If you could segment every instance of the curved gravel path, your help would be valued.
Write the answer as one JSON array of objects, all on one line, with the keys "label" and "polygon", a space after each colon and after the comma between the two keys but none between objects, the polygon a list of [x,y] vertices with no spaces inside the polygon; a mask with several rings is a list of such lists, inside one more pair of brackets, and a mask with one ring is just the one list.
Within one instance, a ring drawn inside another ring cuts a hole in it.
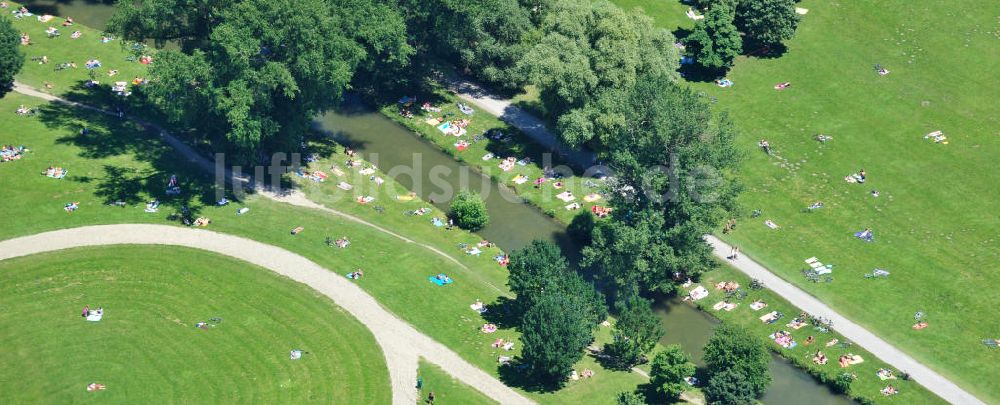
[{"label": "curved gravel path", "polygon": [[[258,187],[255,192],[270,199],[302,207],[324,211],[363,225],[392,236],[408,243],[413,243],[425,248],[459,266],[468,271],[472,271],[454,257],[439,249],[430,245],[418,242],[385,228],[352,215],[314,202],[305,197],[302,193],[296,190],[288,190],[280,195]],[[158,134],[161,139],[191,163],[214,175],[219,176],[218,180],[238,186],[247,186],[251,179],[233,174],[230,169],[223,167],[216,167],[215,163],[192,148],[158,125],[132,117],[126,118],[141,125],[148,130]],[[13,86],[13,91],[29,96],[84,109],[108,115],[115,116],[112,112],[85,104],[67,100],[38,90],[24,84],[15,82]],[[490,283],[485,283],[495,290],[502,293],[502,289]]]},{"label": "curved gravel path", "polygon": [[735,268],[749,276],[763,281],[767,288],[790,302],[797,307],[811,314],[832,320],[836,330],[854,343],[863,347],[885,362],[900,370],[907,372],[911,378],[950,403],[966,405],[985,405],[985,403],[952,382],[866,329],[840,314],[808,293],[789,283],[745,255],[741,255],[735,260],[728,260],[732,247],[714,236],[706,235],[705,239],[713,247],[715,256],[721,258]]},{"label": "curved gravel path", "polygon": [[80,227],[0,241],[0,260],[75,247],[134,244],[174,245],[204,250],[236,258],[265,268],[307,285],[331,299],[354,316],[369,329],[382,349],[390,375],[393,403],[411,405],[419,400],[415,386],[419,356],[439,366],[457,379],[503,404],[528,404],[532,402],[477,367],[465,361],[454,352],[420,332],[385,309],[372,297],[342,276],[290,251],[248,239],[204,230],[162,225],[125,224]]}]

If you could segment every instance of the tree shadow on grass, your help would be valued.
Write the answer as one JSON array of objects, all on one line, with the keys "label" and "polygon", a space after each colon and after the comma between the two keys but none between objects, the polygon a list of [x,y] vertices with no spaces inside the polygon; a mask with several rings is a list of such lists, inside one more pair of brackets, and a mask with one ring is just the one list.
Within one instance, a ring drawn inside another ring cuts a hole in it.
[{"label": "tree shadow on grass", "polygon": [[[214,205],[217,199],[217,186],[211,176],[186,160],[179,157],[175,150],[160,140],[158,134],[136,123],[103,113],[61,103],[54,102],[39,107],[39,120],[50,129],[63,135],[56,139],[56,143],[73,146],[80,149],[79,156],[85,159],[110,159],[102,167],[103,175],[99,177],[78,178],[70,177],[71,182],[95,183],[95,194],[109,204],[126,206],[156,199],[164,207],[174,210],[176,219],[194,219],[203,207]],[[126,156],[136,160],[139,165],[113,163]],[[177,176],[179,192],[167,188],[172,176]],[[236,199],[231,194],[227,198]]]},{"label": "tree shadow on grass", "polygon": [[503,329],[512,328],[518,326],[519,315],[516,306],[516,301],[506,296],[500,296],[495,302],[484,305],[487,311],[482,314],[483,319],[489,323],[492,323]]},{"label": "tree shadow on grass", "polygon": [[558,391],[563,388],[563,384],[544,380],[531,375],[530,371],[527,365],[515,360],[508,364],[498,366],[498,374],[501,381],[507,386],[519,388],[529,392],[545,393]]}]

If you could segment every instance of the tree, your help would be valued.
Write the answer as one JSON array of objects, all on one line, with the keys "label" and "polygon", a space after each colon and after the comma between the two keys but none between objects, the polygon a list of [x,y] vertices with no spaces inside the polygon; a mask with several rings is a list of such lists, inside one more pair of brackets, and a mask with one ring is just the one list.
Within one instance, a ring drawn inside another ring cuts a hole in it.
[{"label": "tree", "polygon": [[620,392],[617,397],[617,405],[645,405],[646,403],[645,398],[642,394],[633,392]]},{"label": "tree", "polygon": [[751,398],[758,397],[764,393],[771,382],[771,378],[768,367],[771,359],[763,343],[755,336],[745,329],[736,325],[724,324],[716,329],[715,333],[704,348],[704,357],[710,379],[714,379],[716,375],[727,374],[719,380],[721,385],[724,381],[726,387],[738,387],[741,397],[744,390],[749,392]]},{"label": "tree", "polygon": [[522,335],[523,349],[520,360],[528,367],[529,372],[538,382],[561,386],[568,376],[574,364],[582,358],[584,348],[592,342],[593,325],[589,323],[587,316],[572,297],[561,294],[546,293],[527,312],[522,321],[520,329]]},{"label": "tree", "polygon": [[762,48],[767,51],[779,45],[785,40],[791,39],[794,35],[800,17],[795,12],[796,0],[740,0],[736,8],[735,17],[735,24],[746,36],[748,45],[755,48]]},{"label": "tree", "polygon": [[594,230],[591,245],[583,249],[583,265],[592,267],[608,282],[619,287],[638,285],[641,289],[669,293],[676,288],[675,280],[694,277],[716,265],[711,248],[703,239],[735,206],[735,198],[740,190],[734,172],[742,156],[734,145],[735,127],[725,114],[714,115],[707,100],[689,89],[678,86],[668,76],[643,77],[618,105],[618,112],[632,124],[620,127],[610,139],[606,160],[616,174],[609,201],[615,209],[610,220],[600,221]]},{"label": "tree", "polygon": [[696,372],[696,367],[690,360],[688,354],[683,351],[679,345],[669,345],[655,356],[651,364],[650,383],[654,390],[663,397],[663,401],[675,402],[687,388],[686,378],[691,376]]},{"label": "tree", "polygon": [[758,396],[750,381],[742,374],[738,370],[732,369],[728,369],[713,375],[708,381],[703,390],[706,400],[709,404],[730,405],[753,405],[757,402],[755,398]]},{"label": "tree", "polygon": [[508,286],[516,296],[516,305],[519,312],[523,313],[535,305],[537,301],[547,294],[558,294],[572,297],[583,311],[590,325],[595,326],[607,317],[607,311],[604,301],[604,296],[597,291],[578,274],[568,268],[568,263],[557,246],[548,241],[534,240],[525,248],[512,252],[510,256]]},{"label": "tree", "polygon": [[479,195],[466,191],[461,191],[452,202],[450,208],[450,214],[459,227],[473,231],[481,229],[487,225],[489,221],[489,217],[485,203]]},{"label": "tree", "polygon": [[551,242],[539,240],[534,240],[527,246],[510,254],[510,261],[508,265],[508,286],[515,295],[519,307],[525,310],[533,306],[535,300],[539,298],[546,292],[556,291],[561,288],[567,271],[568,265],[559,248]]},{"label": "tree", "polygon": [[150,70],[150,85],[144,89],[152,103],[163,110],[171,122],[192,127],[199,133],[235,153],[232,160],[242,163],[257,163],[266,151],[299,151],[303,135],[309,131],[315,114],[333,106],[354,78],[354,73],[361,67],[406,59],[409,52],[404,40],[402,19],[384,16],[393,8],[375,6],[372,0],[250,0],[241,2],[177,0],[123,1],[109,23],[108,29],[129,41],[150,41],[158,45],[176,41],[181,49],[160,51]]},{"label": "tree", "polygon": [[615,113],[614,108],[625,90],[634,86],[642,74],[655,74],[675,76],[678,65],[677,51],[673,45],[675,39],[668,30],[654,27],[651,19],[638,10],[625,11],[606,1],[557,0],[547,7],[538,26],[543,36],[521,59],[520,66],[531,83],[539,88],[541,101],[556,126],[562,140],[572,146],[588,144],[598,150],[603,148],[613,128],[628,124],[621,115]]},{"label": "tree", "polygon": [[685,40],[699,63],[703,66],[710,69],[723,70],[732,67],[734,59],[739,55],[742,49],[742,40],[734,23],[735,11],[727,2],[721,2],[712,6],[702,20],[698,21],[693,31]]},{"label": "tree", "polygon": [[20,52],[20,48],[19,34],[9,18],[4,16],[0,16],[0,96],[4,93],[7,87],[13,80],[15,75],[19,73],[24,64],[25,56]]},{"label": "tree", "polygon": [[636,294],[632,294],[619,301],[617,322],[612,333],[613,340],[605,346],[605,351],[616,359],[616,363],[619,368],[627,370],[639,362],[643,355],[649,352],[663,335],[659,320],[653,312],[651,306],[651,301],[641,298]]},{"label": "tree", "polygon": [[423,54],[441,59],[454,65],[464,72],[495,86],[510,90],[516,89],[523,85],[525,80],[516,69],[516,63],[531,45],[531,40],[527,38],[534,29],[530,16],[530,11],[516,0],[471,1],[454,0],[401,0],[402,8],[407,15],[412,42],[418,46]]}]

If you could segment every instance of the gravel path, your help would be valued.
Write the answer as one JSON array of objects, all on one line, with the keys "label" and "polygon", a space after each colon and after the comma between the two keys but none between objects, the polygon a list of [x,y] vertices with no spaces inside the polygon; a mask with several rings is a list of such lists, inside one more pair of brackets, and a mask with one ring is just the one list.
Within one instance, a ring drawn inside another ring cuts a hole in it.
[{"label": "gravel path", "polygon": [[439,75],[437,80],[454,92],[461,98],[478,106],[490,114],[498,117],[512,126],[518,129],[549,150],[555,151],[561,156],[579,169],[585,170],[597,164],[596,155],[591,151],[571,148],[562,143],[553,133],[548,130],[543,121],[526,111],[514,105],[511,100],[495,95],[472,81],[462,78]]},{"label": "gravel path", "polygon": [[81,227],[38,234],[0,242],[0,260],[75,247],[134,244],[174,245],[204,250],[232,257],[260,266],[307,285],[328,297],[350,313],[370,330],[381,347],[389,370],[394,404],[412,405],[420,399],[415,387],[419,356],[439,366],[455,378],[503,404],[528,404],[532,402],[482,370],[464,360],[451,350],[423,334],[382,307],[375,299],[344,277],[290,251],[244,238],[205,230],[159,225],[124,224]]},{"label": "gravel path", "polygon": [[811,295],[772,273],[761,265],[744,255],[735,260],[728,260],[732,247],[714,236],[708,235],[704,238],[713,246],[714,254],[750,277],[763,281],[767,288],[784,298],[799,308],[811,314],[832,320],[836,330],[854,343],[863,347],[885,362],[900,370],[908,373],[911,378],[950,403],[965,405],[976,405],[985,403],[952,382],[864,328],[838,313]]}]

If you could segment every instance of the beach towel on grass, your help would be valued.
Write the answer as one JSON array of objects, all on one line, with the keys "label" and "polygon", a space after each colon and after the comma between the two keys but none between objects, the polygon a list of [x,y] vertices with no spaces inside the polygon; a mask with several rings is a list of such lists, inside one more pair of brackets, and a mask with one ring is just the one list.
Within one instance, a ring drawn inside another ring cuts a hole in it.
[{"label": "beach towel on grass", "polygon": [[454,280],[450,278],[445,279],[447,280],[442,280],[440,279],[436,276],[430,276],[429,279],[431,282],[439,286],[444,286],[450,284],[454,282]]}]

